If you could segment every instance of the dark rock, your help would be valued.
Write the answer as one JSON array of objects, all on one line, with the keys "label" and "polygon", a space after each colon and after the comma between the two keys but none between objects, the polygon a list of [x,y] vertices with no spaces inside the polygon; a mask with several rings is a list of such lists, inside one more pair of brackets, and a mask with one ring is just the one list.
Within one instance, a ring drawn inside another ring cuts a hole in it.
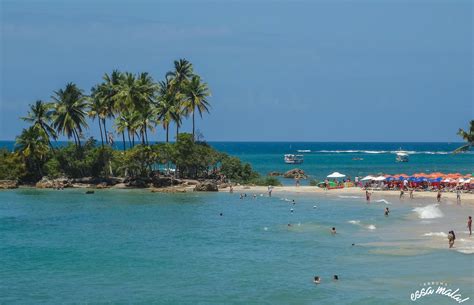
[{"label": "dark rock", "polygon": [[206,181],[200,183],[195,186],[194,191],[215,192],[219,191],[218,190],[217,184],[214,182]]},{"label": "dark rock", "polygon": [[0,189],[11,189],[18,188],[18,184],[19,185],[17,180],[0,180]]},{"label": "dark rock", "polygon": [[283,176],[286,178],[292,178],[303,179],[307,179],[307,176],[303,170],[296,168],[291,170],[290,170],[286,172]]},{"label": "dark rock", "polygon": [[282,176],[283,174],[282,173],[273,171],[273,172],[268,173],[268,176]]}]

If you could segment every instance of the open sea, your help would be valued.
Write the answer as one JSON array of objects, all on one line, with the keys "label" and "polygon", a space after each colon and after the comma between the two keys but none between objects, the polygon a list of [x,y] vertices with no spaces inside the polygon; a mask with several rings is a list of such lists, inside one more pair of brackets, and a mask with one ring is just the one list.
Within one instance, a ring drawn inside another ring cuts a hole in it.
[{"label": "open sea", "polygon": [[[438,206],[433,199],[402,199],[377,194],[370,205],[360,196],[313,194],[287,194],[277,192],[270,198],[262,194],[239,199],[239,194],[213,193],[160,194],[142,190],[97,190],[89,196],[82,189],[68,189],[61,191],[22,188],[0,191],[0,304],[273,304],[358,304],[362,305],[397,304],[459,304],[450,297],[434,293],[412,302],[409,296],[417,290],[442,285],[469,299],[461,304],[474,304],[474,237],[469,237],[466,228],[467,215],[474,215],[473,205],[457,204],[446,199]],[[283,154],[306,149],[305,161],[300,167],[314,177],[323,177],[334,170],[353,176],[374,173],[406,173],[435,171],[473,173],[474,157],[472,153],[456,155],[449,154],[458,144],[426,143],[230,143],[210,143],[217,148],[250,162],[258,172],[283,171],[294,167],[283,163]],[[409,163],[396,163],[392,152],[400,147],[411,152]],[[448,249],[446,232],[453,229],[457,236],[455,248]],[[322,277],[322,283],[316,286],[311,280],[317,275]],[[390,217],[384,217],[383,210],[388,206],[391,211]],[[337,235],[330,234],[330,227],[337,227]],[[336,273],[340,281],[331,280]],[[354,161],[355,156],[365,160]]]}]

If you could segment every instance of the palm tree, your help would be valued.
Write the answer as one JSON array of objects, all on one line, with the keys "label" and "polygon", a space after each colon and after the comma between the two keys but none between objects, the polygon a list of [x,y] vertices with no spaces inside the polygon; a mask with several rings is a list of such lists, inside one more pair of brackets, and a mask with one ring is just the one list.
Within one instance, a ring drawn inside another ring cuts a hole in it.
[{"label": "palm tree", "polygon": [[73,136],[76,147],[81,147],[80,139],[83,128],[87,128],[86,115],[87,117],[86,109],[88,105],[86,96],[84,95],[82,90],[77,87],[74,83],[68,83],[63,91],[63,89],[56,91],[52,97],[55,103],[53,114],[53,125],[57,132],[64,135],[69,139]]},{"label": "palm tree", "polygon": [[[90,108],[88,114],[92,119],[98,118],[99,127],[100,131],[101,143],[103,147],[104,145],[104,138],[102,124],[103,126],[103,123],[105,128],[105,118],[107,115],[107,108],[103,100],[99,97],[97,93],[96,88],[92,88],[92,93],[91,97]],[[106,141],[107,139],[107,134],[105,133]],[[102,121],[104,118],[104,123]]]},{"label": "palm tree", "polygon": [[163,127],[166,131],[166,142],[169,143],[169,124],[173,121],[179,124],[181,123],[181,118],[179,109],[181,109],[180,107],[183,96],[174,92],[172,86],[171,82],[167,80],[168,81],[161,81],[159,84],[159,91],[158,102],[156,106],[158,119],[162,123]]},{"label": "palm tree", "polygon": [[[104,135],[107,143],[108,141],[108,135],[106,123],[106,120],[114,117],[114,113],[116,109],[115,104],[116,103],[115,96],[119,89],[120,82],[122,78],[122,73],[115,69],[109,76],[106,72],[103,77],[103,82],[95,87],[91,89],[93,99],[98,99],[96,106],[100,106],[97,110],[101,110],[96,114],[99,118],[99,123],[100,129],[102,129],[101,124],[102,123]],[[102,133],[101,136],[102,139]]]},{"label": "palm tree", "polygon": [[26,117],[21,117],[24,121],[32,123],[32,127],[37,129],[43,136],[47,141],[49,146],[53,148],[51,144],[51,137],[55,140],[58,138],[54,129],[50,124],[52,117],[51,104],[47,104],[40,100],[37,100],[35,104],[30,105],[30,109]]},{"label": "palm tree", "polygon": [[166,74],[166,79],[171,81],[172,84],[176,92],[177,91],[181,89],[181,85],[192,77],[193,73],[193,67],[191,63],[185,59],[179,59],[178,61],[174,61],[174,71],[171,71]]},{"label": "palm tree", "polygon": [[459,130],[457,134],[462,137],[465,142],[467,142],[468,143],[458,148],[454,151],[454,153],[458,153],[460,152],[467,151],[474,146],[474,120],[470,120],[470,125],[469,132],[467,132],[461,128]]},{"label": "palm tree", "polygon": [[210,92],[206,83],[201,82],[200,76],[194,75],[188,84],[185,89],[185,93],[187,100],[187,112],[192,114],[192,129],[193,141],[195,141],[195,115],[196,109],[202,119],[203,112],[209,112],[209,108],[210,106],[206,98],[210,96]]},{"label": "palm tree", "polygon": [[43,176],[42,168],[47,158],[49,151],[49,147],[45,132],[39,129],[32,126],[27,129],[23,129],[21,135],[16,138],[15,151],[19,152],[21,156],[25,157],[25,162],[29,169],[29,173],[37,173],[41,176]]},{"label": "palm tree", "polygon": [[122,135],[123,149],[125,152],[126,148],[125,135],[125,131],[128,131],[128,122],[125,117],[126,116],[120,115],[122,116],[117,117],[115,121],[115,128],[117,132],[118,133]]}]

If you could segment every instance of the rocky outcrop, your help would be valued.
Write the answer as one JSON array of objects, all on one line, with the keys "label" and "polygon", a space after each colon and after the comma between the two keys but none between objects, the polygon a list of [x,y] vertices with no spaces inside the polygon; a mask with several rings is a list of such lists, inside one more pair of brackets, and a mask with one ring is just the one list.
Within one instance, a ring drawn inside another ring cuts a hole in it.
[{"label": "rocky outcrop", "polygon": [[54,179],[51,179],[47,177],[43,177],[43,178],[35,184],[36,188],[62,188],[73,187],[73,181],[70,179],[66,177],[62,177]]},{"label": "rocky outcrop", "polygon": [[181,181],[176,179],[172,177],[153,177],[152,182],[153,187],[161,188],[164,187],[168,187],[176,185],[181,184]]},{"label": "rocky outcrop", "polygon": [[268,176],[282,176],[283,174],[279,172],[273,171],[269,173],[268,172]]},{"label": "rocky outcrop", "polygon": [[209,181],[205,181],[200,183],[195,186],[194,191],[211,192],[217,192],[218,190],[217,183]]},{"label": "rocky outcrop", "polygon": [[19,185],[17,180],[0,180],[0,189],[11,189],[18,188],[18,184]]},{"label": "rocky outcrop", "polygon": [[290,170],[286,172],[283,176],[286,178],[304,179],[307,179],[307,176],[303,170],[296,168],[291,170]]}]

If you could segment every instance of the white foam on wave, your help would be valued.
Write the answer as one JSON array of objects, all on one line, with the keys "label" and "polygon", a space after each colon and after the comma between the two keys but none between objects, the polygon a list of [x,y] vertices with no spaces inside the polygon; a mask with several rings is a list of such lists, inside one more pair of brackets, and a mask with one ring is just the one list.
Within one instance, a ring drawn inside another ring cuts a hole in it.
[{"label": "white foam on wave", "polygon": [[355,225],[359,225],[360,224],[360,220],[352,220],[348,221],[348,223],[355,224]]},{"label": "white foam on wave", "polygon": [[[351,153],[372,154],[394,154],[398,153],[398,151],[376,150],[320,150],[316,151],[310,151],[313,153],[334,153],[338,154],[343,153]],[[438,155],[446,155],[451,153],[452,152],[444,151],[404,151],[405,153],[410,154],[419,154]],[[469,153],[473,153],[471,152],[466,152]]]},{"label": "white foam on wave", "polygon": [[423,234],[423,236],[428,236],[432,237],[432,236],[436,237],[440,237],[447,238],[447,233],[443,232],[431,232]]},{"label": "white foam on wave", "polygon": [[363,225],[360,220],[349,220],[348,223],[355,225],[361,226],[369,230],[375,230],[376,228],[377,227],[373,224]]},{"label": "white foam on wave", "polygon": [[342,195],[338,195],[339,199],[340,198],[355,199],[362,198],[361,196],[352,196]]},{"label": "white foam on wave", "polygon": [[413,211],[417,213],[419,218],[422,219],[430,219],[441,218],[445,216],[439,208],[439,204],[432,204],[422,207],[418,207],[413,209]]},{"label": "white foam on wave", "polygon": [[390,204],[392,203],[384,199],[379,199],[381,200],[377,200],[374,202],[382,202],[386,204]]},{"label": "white foam on wave", "polygon": [[376,226],[372,224],[369,225],[365,227],[370,230],[375,230],[376,228]]}]

